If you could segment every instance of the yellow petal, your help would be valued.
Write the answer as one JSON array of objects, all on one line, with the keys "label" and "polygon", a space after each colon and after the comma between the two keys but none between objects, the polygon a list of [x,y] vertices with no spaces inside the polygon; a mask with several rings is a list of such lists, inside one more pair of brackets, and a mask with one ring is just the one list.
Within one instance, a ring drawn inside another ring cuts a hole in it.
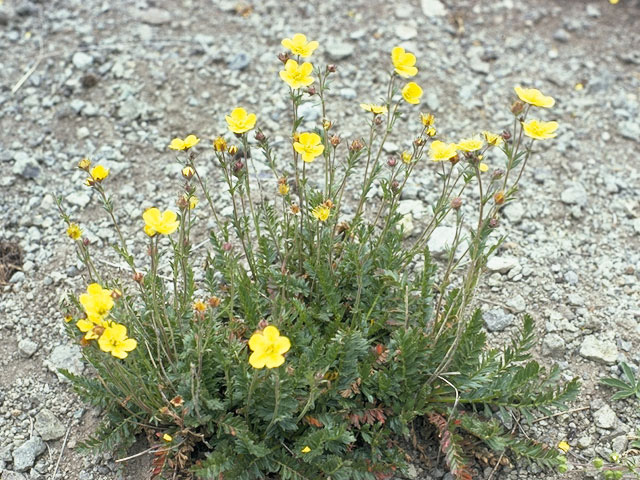
[{"label": "yellow petal", "polygon": [[275,343],[274,342],[276,352],[281,355],[289,351],[291,345],[290,342],[289,338],[285,336],[282,336],[277,339]]},{"label": "yellow petal", "polygon": [[254,368],[259,369],[264,368],[264,367],[266,363],[266,356],[261,351],[259,352],[255,352],[250,355],[249,360],[250,365]]},{"label": "yellow petal", "polygon": [[267,346],[267,341],[263,335],[259,333],[254,333],[251,337],[248,344],[250,349],[255,352],[262,352]]},{"label": "yellow petal", "polygon": [[269,343],[273,343],[277,340],[280,335],[279,331],[278,330],[275,326],[269,325],[263,330],[263,334],[265,338]]},{"label": "yellow petal", "polygon": [[265,359],[265,366],[268,368],[276,368],[280,366],[284,363],[285,359],[282,355],[277,354],[273,353],[274,354],[267,355]]}]

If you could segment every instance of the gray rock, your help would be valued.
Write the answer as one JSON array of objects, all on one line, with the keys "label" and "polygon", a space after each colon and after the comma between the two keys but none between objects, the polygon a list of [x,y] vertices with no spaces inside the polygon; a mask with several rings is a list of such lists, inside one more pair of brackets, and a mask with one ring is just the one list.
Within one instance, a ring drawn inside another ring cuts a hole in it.
[{"label": "gray rock", "polygon": [[66,199],[70,204],[75,205],[82,208],[86,207],[90,202],[90,196],[85,192],[77,191],[67,195]]},{"label": "gray rock", "polygon": [[579,448],[583,449],[587,448],[593,443],[593,439],[592,437],[588,435],[584,435],[579,438],[577,444]]},{"label": "gray rock", "polygon": [[26,153],[21,151],[15,153],[13,157],[15,162],[12,171],[14,174],[19,175],[25,178],[32,179],[36,178],[40,173],[40,168],[37,161],[30,156]]},{"label": "gray rock", "polygon": [[485,75],[490,72],[490,64],[482,60],[481,58],[474,56],[469,60],[468,64],[470,69],[474,72]]},{"label": "gray rock", "polygon": [[7,13],[3,10],[0,10],[0,26],[4,26],[8,25],[9,21],[9,17]]},{"label": "gray rock", "polygon": [[612,440],[611,444],[612,446],[612,451],[615,452],[622,452],[626,451],[628,440],[627,435],[620,435]]},{"label": "gray rock", "polygon": [[418,33],[416,28],[412,26],[404,25],[398,25],[395,30],[396,35],[399,39],[404,40],[410,40],[416,37]]},{"label": "gray rock", "polygon": [[137,12],[137,16],[141,21],[150,25],[161,25],[166,24],[171,22],[172,16],[170,12],[166,10],[157,8],[149,8],[142,11]]},{"label": "gray rock", "polygon": [[331,60],[336,61],[342,60],[348,58],[354,53],[355,49],[353,45],[349,43],[336,40],[332,40],[326,44],[326,50],[328,55]]},{"label": "gray rock", "polygon": [[512,203],[509,203],[502,211],[509,221],[515,224],[519,223],[522,219],[525,213],[525,209],[522,202],[516,202]]},{"label": "gray rock", "polygon": [[421,8],[424,15],[428,17],[443,16],[447,14],[446,8],[443,3],[439,0],[421,0]]},{"label": "gray rock", "polygon": [[76,131],[76,135],[78,139],[83,139],[88,138],[91,134],[89,128],[85,126],[80,126]]},{"label": "gray rock", "polygon": [[519,265],[518,259],[514,257],[508,257],[492,256],[487,262],[487,269],[492,272],[506,273]]},{"label": "gray rock", "polygon": [[321,116],[322,112],[321,107],[313,102],[306,102],[299,106],[298,113],[299,117],[304,117],[304,122],[315,122],[319,120]]},{"label": "gray rock", "polygon": [[432,233],[428,243],[428,247],[432,255],[436,256],[440,256],[446,253],[447,249],[451,248],[455,240],[456,229],[454,227],[438,226]]},{"label": "gray rock", "polygon": [[571,285],[575,285],[579,282],[579,278],[576,272],[570,270],[564,273],[564,281]]},{"label": "gray rock", "polygon": [[13,471],[6,470],[2,471],[2,480],[27,480],[27,477],[22,473],[17,472]]},{"label": "gray rock", "polygon": [[60,439],[65,433],[65,427],[58,419],[53,412],[47,409],[43,409],[36,415],[35,428],[38,432],[43,440],[47,441]]},{"label": "gray rock", "polygon": [[586,12],[587,16],[594,18],[595,18],[599,17],[601,13],[599,9],[596,5],[592,4],[588,4],[586,7]]},{"label": "gray rock", "polygon": [[33,466],[38,456],[44,452],[46,448],[45,444],[41,438],[37,436],[35,436],[30,439],[14,450],[12,454],[13,458],[13,468],[18,472],[24,472]]},{"label": "gray rock", "polygon": [[357,98],[357,94],[356,90],[350,87],[348,87],[340,89],[339,94],[342,97],[348,100],[354,100]]},{"label": "gray rock", "polygon": [[433,111],[437,111],[440,107],[440,103],[439,99],[437,95],[434,91],[430,89],[427,93],[426,96],[425,101],[429,109]]},{"label": "gray rock", "polygon": [[594,422],[597,427],[607,429],[613,429],[617,423],[617,417],[615,413],[608,404],[606,404],[600,408],[600,409],[593,413]]},{"label": "gray rock", "polygon": [[251,61],[251,56],[247,53],[243,51],[239,51],[229,60],[227,65],[229,69],[238,71],[243,70],[248,67]]},{"label": "gray rock", "polygon": [[566,43],[569,41],[570,37],[569,33],[565,30],[561,28],[557,30],[556,30],[553,35],[553,39],[561,43]]},{"label": "gray rock", "polygon": [[562,358],[566,350],[566,345],[564,339],[559,335],[555,333],[550,333],[545,336],[543,342],[543,350],[545,354],[549,354],[555,358]]},{"label": "gray rock", "polygon": [[493,332],[498,331],[502,331],[513,324],[517,318],[512,314],[506,312],[501,308],[496,308],[491,310],[490,310],[483,313],[483,319],[486,327],[488,331]]},{"label": "gray rock", "polygon": [[585,188],[581,183],[577,182],[573,182],[570,186],[564,189],[561,194],[561,201],[566,204],[571,205],[578,205],[583,207],[587,205],[588,201],[588,196],[587,192]]},{"label": "gray rock", "polygon": [[37,343],[27,338],[22,338],[18,343],[18,350],[20,354],[27,358],[31,357],[37,350],[39,346]]},{"label": "gray rock", "polygon": [[1,448],[0,449],[0,461],[9,462],[13,461],[12,460],[12,456],[11,452],[12,450],[10,445],[8,445]]},{"label": "gray rock", "polygon": [[636,219],[634,219],[633,223],[633,227],[634,231],[638,234],[640,234],[640,218]]},{"label": "gray rock", "polygon": [[585,302],[583,297],[576,293],[572,293],[568,295],[567,299],[569,304],[573,306],[584,306]]},{"label": "gray rock", "polygon": [[521,295],[517,294],[510,298],[506,301],[506,305],[510,308],[517,313],[521,313],[525,311],[527,306],[525,299]]},{"label": "gray rock", "polygon": [[67,381],[65,377],[59,373],[58,369],[65,369],[74,374],[81,375],[84,369],[84,365],[81,352],[78,346],[74,345],[60,345],[55,347],[49,357],[45,362],[45,364],[49,369],[51,371],[57,375],[60,381]]},{"label": "gray rock", "polygon": [[630,120],[619,122],[618,129],[620,134],[625,138],[636,141],[636,142],[640,142],[640,123],[635,122]]},{"label": "gray rock", "polygon": [[73,65],[78,69],[84,71],[88,69],[92,65],[94,60],[92,56],[84,52],[80,51],[73,54],[72,61]]},{"label": "gray rock", "polygon": [[427,212],[427,208],[424,203],[420,200],[401,200],[398,204],[398,213],[405,215],[406,214],[412,214],[414,218],[421,219]]},{"label": "gray rock", "polygon": [[606,364],[612,364],[616,363],[618,352],[616,345],[613,342],[605,340],[601,340],[594,335],[587,335],[584,339],[580,348],[579,353],[584,358]]}]

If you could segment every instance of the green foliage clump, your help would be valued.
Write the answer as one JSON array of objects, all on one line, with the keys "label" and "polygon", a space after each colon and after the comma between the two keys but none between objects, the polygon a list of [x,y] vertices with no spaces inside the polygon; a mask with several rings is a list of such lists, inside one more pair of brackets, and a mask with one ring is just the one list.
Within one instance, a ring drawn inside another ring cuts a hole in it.
[{"label": "green foliage clump", "polygon": [[[124,260],[134,281],[103,277],[79,228],[62,212],[91,284],[102,286],[64,304],[69,315],[80,320],[84,357],[95,368],[95,376],[68,375],[83,400],[104,410],[103,423],[84,444],[87,449],[127,449],[138,433],[145,432],[153,445],[155,475],[170,470],[191,469],[199,478],[380,480],[405,467],[405,456],[399,440],[409,435],[414,421],[421,416],[433,426],[449,469],[459,479],[472,478],[464,438],[474,437],[498,453],[511,453],[549,467],[564,465],[558,451],[508,432],[502,420],[514,414],[529,419],[534,412],[564,407],[576,394],[578,382],[559,383],[557,367],[546,371],[529,354],[535,341],[533,319],[525,315],[521,329],[505,348],[488,348],[481,313],[471,305],[487,259],[502,241],[491,239],[505,204],[512,202],[535,139],[524,122],[531,105],[515,104],[513,131],[447,144],[435,139],[434,117],[423,114],[406,153],[383,161],[383,145],[418,90],[397,85],[401,76],[411,76],[414,63],[394,50],[394,67],[382,105],[364,105],[369,121],[367,136],[347,144],[328,118],[326,99],[334,66],[315,70],[314,89],[304,90],[294,81],[308,82],[309,69],[298,79],[289,60],[282,76],[289,85],[293,119],[289,152],[284,152],[259,128],[251,141],[248,132],[256,128],[256,116],[238,108],[226,119],[239,145],[215,139],[211,163],[227,190],[214,199],[203,175],[195,136],[173,140],[171,148],[179,151],[185,182],[174,213],[151,209],[144,213],[149,255],[148,266],[130,253],[104,186],[109,170],[92,170],[87,160],[79,166],[89,174],[87,185],[96,190],[120,237],[115,249]],[[398,209],[403,188],[417,166],[440,181],[441,192],[419,234],[409,237],[407,219]],[[433,259],[427,244],[437,228],[451,219],[456,235],[444,259]],[[204,257],[194,246],[197,221],[202,219],[196,193],[205,199],[215,226],[208,233],[209,250]],[[320,103],[324,119],[313,132],[300,132],[299,106],[308,100]],[[283,341],[278,350],[252,339],[275,325]],[[252,174],[250,166],[259,155],[274,173],[271,182]],[[493,155],[504,164],[489,174],[483,162]],[[478,198],[474,212],[460,207],[473,199],[472,188]],[[344,213],[348,202],[357,207],[351,216]],[[78,330],[69,322],[69,335],[78,339]],[[381,190],[380,198],[371,197],[375,185]],[[96,297],[108,293],[116,300]]]}]

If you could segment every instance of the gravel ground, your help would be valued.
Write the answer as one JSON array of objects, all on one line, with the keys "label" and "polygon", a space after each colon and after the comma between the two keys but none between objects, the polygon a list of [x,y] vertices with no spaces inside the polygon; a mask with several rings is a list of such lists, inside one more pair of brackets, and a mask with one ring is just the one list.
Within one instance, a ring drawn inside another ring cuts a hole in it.
[{"label": "gravel ground", "polygon": [[[534,86],[557,99],[556,107],[544,117],[561,123],[557,140],[541,143],[522,184],[519,203],[507,208],[500,229],[510,235],[491,264],[480,296],[491,338],[498,342],[516,329],[521,312],[533,313],[541,340],[536,352],[544,364],[559,363],[566,378],[581,377],[584,387],[573,407],[580,410],[524,427],[532,436],[553,445],[565,439],[572,447],[568,458],[578,469],[564,478],[589,478],[578,467],[595,456],[626,450],[630,435],[640,426],[638,403],[610,400],[611,391],[598,385],[600,377],[619,374],[617,362],[624,359],[636,372],[640,362],[640,77],[640,5],[634,0],[607,1],[425,0],[366,0],[309,2],[194,0],[172,1],[0,0],[0,167],[0,239],[21,245],[25,263],[0,290],[0,472],[4,480],[66,478],[85,480],[148,478],[149,459],[143,456],[122,466],[106,454],[95,457],[78,454],[73,447],[90,433],[98,414],[81,403],[55,371],[57,367],[83,371],[79,350],[65,337],[58,302],[69,290],[80,292],[85,286],[70,243],[55,210],[54,195],[62,195],[70,214],[81,223],[96,249],[104,248],[106,261],[116,261],[108,249],[114,234],[75,165],[85,155],[112,169],[107,185],[117,199],[117,211],[135,254],[144,261],[140,213],[150,205],[170,206],[179,183],[178,166],[166,147],[172,137],[195,133],[206,140],[226,131],[223,116],[238,104],[258,113],[260,126],[269,134],[282,134],[288,121],[286,90],[277,74],[281,39],[300,31],[321,42],[321,51],[313,58],[339,64],[329,114],[346,140],[357,137],[364,118],[356,104],[382,96],[391,47],[401,44],[418,56],[418,81],[426,90],[422,110],[436,113],[439,129],[451,141],[485,129],[501,130],[510,126],[509,106],[515,84]],[[421,212],[434,198],[432,171],[426,167],[406,190],[403,206],[419,224]],[[533,466],[517,465],[494,472],[493,479],[557,479]],[[441,466],[416,463],[409,474],[414,479],[450,479]],[[318,123],[320,112],[312,106],[304,113],[311,126]],[[391,139],[389,154],[406,148],[400,135]],[[492,467],[477,460],[478,478],[489,478]],[[416,115],[400,122],[400,129],[415,125]]]}]

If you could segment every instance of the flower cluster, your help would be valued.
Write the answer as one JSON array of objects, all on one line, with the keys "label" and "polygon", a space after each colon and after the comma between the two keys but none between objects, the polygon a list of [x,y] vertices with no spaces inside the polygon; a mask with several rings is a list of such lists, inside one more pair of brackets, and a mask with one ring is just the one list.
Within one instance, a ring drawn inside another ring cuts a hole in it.
[{"label": "flower cluster", "polygon": [[122,359],[126,358],[129,352],[136,348],[137,344],[135,339],[128,338],[126,326],[107,320],[107,318],[114,306],[113,296],[118,296],[117,292],[104,288],[96,282],[87,286],[87,292],[80,295],[79,301],[83,308],[86,318],[77,321],[76,325],[81,332],[85,333],[83,339],[85,343],[97,339],[99,347],[102,351],[110,353],[115,357]]},{"label": "flower cluster", "polygon": [[[533,139],[541,140],[545,139],[554,138],[557,134],[555,133],[558,127],[558,123],[554,121],[547,122],[533,119],[528,122],[522,122],[524,134]],[[551,96],[546,96],[536,89],[530,88],[524,88],[517,86],[513,88],[520,100],[531,106],[546,108],[554,107],[555,101]]]}]

